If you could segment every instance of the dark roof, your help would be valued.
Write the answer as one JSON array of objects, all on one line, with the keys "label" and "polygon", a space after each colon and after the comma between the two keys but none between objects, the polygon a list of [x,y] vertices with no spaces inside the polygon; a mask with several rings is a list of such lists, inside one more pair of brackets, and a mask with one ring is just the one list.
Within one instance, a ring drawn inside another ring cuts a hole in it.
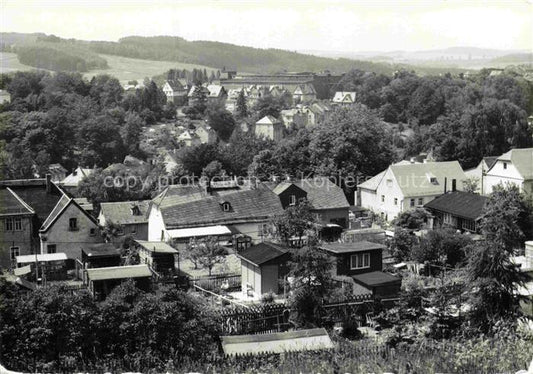
[{"label": "dark roof", "polygon": [[73,205],[79,210],[91,221],[96,225],[99,225],[95,218],[84,209],[72,198],[65,194],[63,195],[54,208],[50,214],[46,219],[39,230],[41,232],[47,232],[50,228],[57,220],[62,214],[62,213],[66,211],[68,206]]},{"label": "dark roof", "polygon": [[82,251],[88,256],[93,258],[96,257],[105,257],[114,256],[112,257],[120,256],[119,250],[111,243],[100,243],[98,244],[90,245],[83,248],[82,247]]},{"label": "dark roof", "polygon": [[31,214],[35,213],[30,206],[29,206],[13,191],[9,188],[0,190],[0,215],[12,215]]},{"label": "dark roof", "polygon": [[[265,188],[249,190],[214,191],[210,194],[198,193],[187,196],[176,196],[160,200],[160,208],[167,229],[191,227],[206,225],[220,224],[224,225],[245,222],[258,222],[263,221],[283,212],[280,200],[273,192]],[[221,206],[222,201],[230,204],[230,211],[224,211]]]},{"label": "dark roof", "polygon": [[47,190],[47,182],[45,178],[39,179],[11,180],[0,181],[0,189],[4,189],[8,187],[28,205],[36,214],[38,218],[38,221],[36,225],[37,228],[44,222],[63,195],[63,192],[54,183],[49,182]]},{"label": "dark roof", "polygon": [[384,245],[367,241],[358,241],[360,242],[346,243],[340,243],[336,242],[330,243],[325,243],[320,245],[320,248],[329,252],[336,254],[351,253],[365,251],[369,251],[379,249],[385,249],[386,247]]},{"label": "dark roof", "polygon": [[348,209],[350,206],[342,189],[325,177],[313,177],[315,178],[303,179],[292,182],[307,193],[307,198],[313,209],[337,209],[344,208]]},{"label": "dark roof", "polygon": [[448,192],[425,204],[425,207],[429,209],[451,214],[451,215],[472,220],[477,220],[481,215],[485,204],[488,198],[487,197],[471,193],[460,191],[456,191],[454,192]]},{"label": "dark roof", "polygon": [[486,156],[488,157],[484,157],[483,159],[487,165],[488,169],[490,169],[496,162],[498,158],[498,156]]},{"label": "dark roof", "polygon": [[384,285],[394,283],[401,282],[401,278],[379,271],[375,271],[373,272],[365,273],[357,275],[353,275],[352,278],[359,283],[363,285],[372,287]]},{"label": "dark roof", "polygon": [[272,243],[265,242],[254,245],[243,251],[238,254],[240,258],[257,266],[264,264],[280,257],[287,254],[289,252],[282,247]]}]

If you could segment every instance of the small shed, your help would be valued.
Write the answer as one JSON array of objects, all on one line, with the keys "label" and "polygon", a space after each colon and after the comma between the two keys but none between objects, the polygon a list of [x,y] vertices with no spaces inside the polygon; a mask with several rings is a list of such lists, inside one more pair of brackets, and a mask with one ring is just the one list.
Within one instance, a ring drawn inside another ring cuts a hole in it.
[{"label": "small shed", "polygon": [[333,348],[333,344],[329,336],[324,328],[302,330],[285,332],[251,335],[221,336],[222,346],[225,355],[229,356],[250,355],[258,355],[268,353],[280,354],[285,352],[308,351],[327,349]]},{"label": "small shed", "polygon": [[176,256],[178,252],[175,248],[164,242],[135,240],[136,245],[139,250],[139,256],[141,263],[147,264],[157,272],[175,272],[175,267]]},{"label": "small shed", "polygon": [[86,247],[82,248],[82,254],[81,259],[84,269],[95,268],[118,266],[120,265],[121,259],[120,253],[118,249],[111,243],[101,243],[99,244],[89,245]]},{"label": "small shed", "polygon": [[241,281],[242,291],[247,293],[248,296],[254,296],[258,297],[267,292],[272,292],[278,294],[280,291],[280,281],[288,272],[288,261],[290,258],[290,254],[287,249],[273,243],[266,242],[251,246],[237,255],[241,260]]},{"label": "small shed", "polygon": [[135,281],[137,287],[148,292],[151,286],[152,273],[147,264],[142,264],[142,265],[122,266],[87,269],[88,288],[94,298],[98,300],[103,300],[112,290],[115,287],[125,280],[132,279]]},{"label": "small shed", "polygon": [[16,267],[19,268],[30,265],[30,271],[32,279],[40,279],[49,281],[52,280],[65,280],[67,277],[67,255],[64,253],[49,253],[45,254],[24,255],[16,257]]},{"label": "small shed", "polygon": [[391,298],[398,297],[401,287],[401,278],[392,275],[381,271],[375,271],[367,273],[352,276],[355,282],[371,291],[374,297]]},{"label": "small shed", "polygon": [[347,242],[343,243],[335,242],[321,244],[320,248],[333,258],[335,262],[334,266],[335,270],[335,275],[342,275],[349,276],[382,270],[382,251],[387,248],[384,245],[367,241],[361,241],[357,242]]}]

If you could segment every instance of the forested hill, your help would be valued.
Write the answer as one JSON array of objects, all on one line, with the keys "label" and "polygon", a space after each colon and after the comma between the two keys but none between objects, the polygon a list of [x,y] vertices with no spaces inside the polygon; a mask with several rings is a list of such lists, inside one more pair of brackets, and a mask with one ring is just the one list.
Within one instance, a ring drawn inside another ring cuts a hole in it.
[{"label": "forested hill", "polygon": [[199,64],[219,68],[225,68],[256,73],[270,73],[284,71],[311,71],[330,70],[336,72],[344,72],[356,68],[366,71],[388,74],[394,70],[393,66],[365,61],[358,61],[347,59],[336,59],[321,57],[276,49],[261,49],[234,45],[226,43],[206,41],[188,41],[179,37],[162,36],[152,37],[145,37],[129,36],[121,39],[117,42],[89,42],[89,46],[93,51],[104,54],[111,54],[134,58],[171,61]]}]

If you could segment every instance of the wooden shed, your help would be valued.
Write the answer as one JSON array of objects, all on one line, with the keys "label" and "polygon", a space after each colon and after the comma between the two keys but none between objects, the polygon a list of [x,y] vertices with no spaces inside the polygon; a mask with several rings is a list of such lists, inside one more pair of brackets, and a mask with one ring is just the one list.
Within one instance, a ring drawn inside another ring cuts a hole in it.
[{"label": "wooden shed", "polygon": [[103,300],[112,290],[115,287],[125,280],[132,279],[135,281],[137,287],[145,291],[149,291],[151,286],[152,273],[148,266],[149,265],[141,264],[143,265],[122,266],[87,269],[88,288],[94,298],[98,300]]}]

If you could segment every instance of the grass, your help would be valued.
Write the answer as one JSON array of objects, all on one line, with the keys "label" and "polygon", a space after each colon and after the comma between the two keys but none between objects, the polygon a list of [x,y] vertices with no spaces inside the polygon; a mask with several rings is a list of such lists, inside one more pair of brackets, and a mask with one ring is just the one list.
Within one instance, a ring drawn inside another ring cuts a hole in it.
[{"label": "grass", "polygon": [[[94,76],[100,74],[108,74],[114,76],[122,83],[126,83],[131,80],[136,80],[140,82],[146,77],[151,77],[162,74],[171,69],[184,69],[191,70],[195,68],[206,69],[209,73],[216,69],[200,65],[181,63],[176,62],[156,61],[136,59],[110,55],[99,55],[107,60],[110,69],[94,70],[83,74],[88,80]],[[35,69],[36,68],[26,65],[20,63],[15,53],[0,52],[0,73],[7,73],[17,71],[26,71]]]}]

